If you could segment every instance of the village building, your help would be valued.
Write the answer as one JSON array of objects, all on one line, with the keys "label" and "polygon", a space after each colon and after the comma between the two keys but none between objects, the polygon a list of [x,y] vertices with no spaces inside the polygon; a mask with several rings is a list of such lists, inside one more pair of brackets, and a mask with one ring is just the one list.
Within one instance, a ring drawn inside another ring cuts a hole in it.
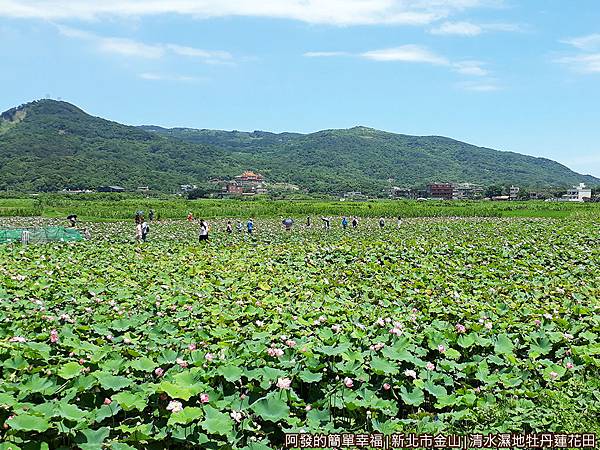
[{"label": "village building", "polygon": [[97,192],[125,192],[125,188],[124,188],[120,186],[100,186],[99,188],[98,186]]},{"label": "village building", "polygon": [[268,192],[263,181],[265,180],[263,175],[250,171],[246,171],[236,177],[232,180],[227,182],[224,188],[224,194],[231,195],[248,195],[265,194]]},{"label": "village building", "polygon": [[404,188],[395,186],[390,188],[389,193],[389,197],[392,198],[402,198],[413,199],[417,198],[417,192],[410,188]]},{"label": "village building", "polygon": [[513,201],[518,199],[519,191],[520,193],[520,188],[516,186],[511,185],[510,189],[509,190],[509,196],[510,200],[514,200]]},{"label": "village building", "polygon": [[484,190],[482,186],[470,183],[458,183],[453,186],[452,198],[457,200],[478,199],[483,197]]},{"label": "village building", "polygon": [[586,187],[584,183],[580,183],[578,186],[574,186],[568,190],[566,194],[561,197],[565,201],[582,202],[591,200],[592,196],[591,188]]},{"label": "village building", "polygon": [[431,199],[435,199],[452,200],[453,196],[453,192],[454,188],[452,183],[432,183],[428,185],[428,193]]},{"label": "village building", "polygon": [[197,185],[183,184],[185,185],[180,185],[180,190],[182,193],[186,193],[194,190],[197,189]]}]

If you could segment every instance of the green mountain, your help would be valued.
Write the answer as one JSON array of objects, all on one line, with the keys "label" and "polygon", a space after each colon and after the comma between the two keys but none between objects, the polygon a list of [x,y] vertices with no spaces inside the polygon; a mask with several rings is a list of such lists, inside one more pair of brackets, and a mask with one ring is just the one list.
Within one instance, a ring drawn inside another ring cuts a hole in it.
[{"label": "green mountain", "polygon": [[67,188],[94,188],[101,185],[120,185],[131,189],[144,185],[167,192],[174,190],[179,184],[198,183],[214,178],[229,178],[248,168],[263,173],[269,181],[293,183],[312,192],[362,191],[376,195],[391,183],[402,186],[422,186],[432,181],[471,182],[485,185],[498,184],[514,184],[538,188],[561,187],[583,182],[593,185],[600,185],[600,179],[587,175],[581,175],[554,161],[478,147],[444,137],[422,137],[394,134],[363,127],[341,130],[327,130],[309,134],[200,130],[180,128],[168,129],[152,126],[132,127],[91,116],[69,103],[50,100],[39,100],[7,111],[0,115],[0,190],[51,191]]}]

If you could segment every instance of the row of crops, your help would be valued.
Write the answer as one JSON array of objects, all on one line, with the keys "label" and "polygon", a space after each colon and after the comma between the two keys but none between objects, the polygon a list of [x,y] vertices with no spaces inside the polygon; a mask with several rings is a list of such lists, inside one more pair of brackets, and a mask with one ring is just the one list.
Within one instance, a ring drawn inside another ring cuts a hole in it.
[{"label": "row of crops", "polygon": [[180,219],[186,217],[188,213],[209,218],[232,217],[262,217],[269,218],[281,216],[332,215],[354,215],[364,217],[395,216],[412,217],[535,217],[564,218],[574,214],[593,215],[600,207],[595,204],[577,204],[562,202],[531,201],[527,202],[447,201],[376,200],[363,202],[353,201],[298,200],[292,201],[255,199],[241,200],[214,200],[206,199],[190,201],[177,197],[147,198],[140,196],[115,194],[59,195],[46,194],[33,197],[16,199],[0,198],[0,216],[22,216],[65,217],[70,214],[76,214],[82,218],[93,220],[125,220],[131,218],[136,210],[155,210],[157,218],[166,219]]},{"label": "row of crops", "polygon": [[[0,247],[0,443],[0,448],[195,448],[264,449],[281,447],[286,432],[478,433],[499,432],[600,432],[600,223],[591,217],[572,220],[483,218],[415,218],[379,230],[376,219],[362,219],[357,230],[296,227],[284,233],[278,220],[256,220],[256,234],[225,233],[222,219],[215,222],[209,243],[196,243],[196,225],[180,221],[154,222],[148,243],[134,245],[130,222],[91,223],[92,241],[80,243]],[[48,222],[38,219],[0,219],[0,225]]]}]

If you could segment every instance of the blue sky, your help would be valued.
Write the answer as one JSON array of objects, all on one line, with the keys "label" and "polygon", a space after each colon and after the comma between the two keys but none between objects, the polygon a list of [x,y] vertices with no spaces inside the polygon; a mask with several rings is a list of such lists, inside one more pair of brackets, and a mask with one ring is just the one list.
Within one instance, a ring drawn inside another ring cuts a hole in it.
[{"label": "blue sky", "polygon": [[600,175],[600,3],[596,0],[144,0],[0,0],[0,110],[46,96],[68,100],[90,113],[123,123],[204,128],[305,132],[362,125],[405,134],[447,136],[478,145],[551,158],[580,172]]}]

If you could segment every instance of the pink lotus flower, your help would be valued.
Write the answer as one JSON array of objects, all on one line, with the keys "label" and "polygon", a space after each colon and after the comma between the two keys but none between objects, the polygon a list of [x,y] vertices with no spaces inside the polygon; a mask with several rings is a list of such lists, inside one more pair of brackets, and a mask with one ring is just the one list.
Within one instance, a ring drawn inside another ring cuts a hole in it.
[{"label": "pink lotus flower", "polygon": [[443,344],[439,344],[441,345],[438,345],[438,351],[441,353],[445,353],[446,349],[446,348]]},{"label": "pink lotus flower", "polygon": [[255,323],[258,327],[260,327],[264,326],[264,322],[260,320],[256,320]]},{"label": "pink lotus flower", "polygon": [[534,322],[535,325],[539,327],[541,325],[541,321],[539,319],[535,319]]},{"label": "pink lotus flower", "polygon": [[403,373],[408,377],[413,377],[411,378],[416,379],[417,375],[415,371],[410,369],[408,369]]},{"label": "pink lotus flower", "polygon": [[112,341],[114,339],[112,335],[110,334],[106,336],[106,339],[110,341]]},{"label": "pink lotus flower", "polygon": [[188,362],[180,358],[177,358],[176,361],[177,364],[181,366],[179,367],[186,368],[188,367]]},{"label": "pink lotus flower", "polygon": [[549,374],[550,378],[553,380],[557,378],[558,377],[558,373],[554,371],[551,371]]},{"label": "pink lotus flower", "polygon": [[9,415],[7,418],[6,422],[3,424],[3,428],[5,429],[9,429],[10,427],[10,426],[7,422],[15,417],[14,415]]},{"label": "pink lotus flower", "polygon": [[231,418],[236,422],[238,423],[241,421],[242,417],[242,413],[239,411],[232,411],[230,414]]},{"label": "pink lotus flower", "polygon": [[289,347],[292,348],[296,346],[296,341],[289,339],[284,343]]},{"label": "pink lotus flower", "polygon": [[109,398],[105,398],[103,403],[105,404],[103,405],[110,405],[112,402],[113,401]]},{"label": "pink lotus flower", "polygon": [[212,362],[214,358],[214,355],[212,353],[208,353],[205,355],[205,359],[209,362]]},{"label": "pink lotus flower", "polygon": [[278,348],[273,348],[271,347],[267,349],[267,354],[268,352],[269,356],[275,357],[279,357],[283,355],[284,353],[284,351],[283,350]]},{"label": "pink lotus flower", "polygon": [[375,344],[370,346],[370,349],[373,351],[378,351],[382,349],[385,345],[384,343],[379,342]]},{"label": "pink lotus flower", "polygon": [[162,377],[164,373],[164,370],[161,368],[159,367],[154,370],[154,374],[158,377]]},{"label": "pink lotus flower", "polygon": [[341,331],[342,327],[339,325],[335,324],[331,326],[331,328],[335,333],[336,331],[336,333]]},{"label": "pink lotus flower", "polygon": [[566,364],[566,368],[568,369],[572,369],[574,366],[575,365],[571,362],[567,362]]},{"label": "pink lotus flower", "polygon": [[188,345],[188,349],[191,351],[197,350],[196,349],[196,344],[192,343]]},{"label": "pink lotus flower", "polygon": [[181,402],[172,400],[174,401],[170,401],[166,409],[174,413],[176,413],[182,411],[183,407]]},{"label": "pink lotus flower", "polygon": [[285,377],[283,378],[278,378],[276,385],[278,388],[283,389],[289,389],[291,385],[291,381],[289,378]]},{"label": "pink lotus flower", "polygon": [[125,344],[129,344],[131,343],[131,339],[127,338],[124,338],[123,341]]},{"label": "pink lotus flower", "polygon": [[205,393],[201,393],[203,394],[200,394],[200,402],[203,403],[208,403],[209,401],[209,395]]},{"label": "pink lotus flower", "polygon": [[573,340],[574,338],[574,336],[572,334],[564,332],[563,337],[567,340]]},{"label": "pink lotus flower", "polygon": [[385,320],[382,318],[378,318],[376,322],[376,324],[382,327],[385,326]]},{"label": "pink lotus flower", "polygon": [[486,329],[490,330],[494,327],[493,326],[492,322],[486,322],[485,325],[484,325]]},{"label": "pink lotus flower", "polygon": [[391,389],[391,385],[388,383],[384,383],[383,385],[383,389],[386,390],[386,391]]},{"label": "pink lotus flower", "polygon": [[390,333],[398,336],[401,335],[402,331],[400,328],[395,327],[389,330]]},{"label": "pink lotus flower", "polygon": [[59,339],[57,330],[53,329],[50,333],[50,339],[51,343],[55,343],[58,342]]},{"label": "pink lotus flower", "polygon": [[343,381],[345,386],[348,388],[352,388],[354,385],[354,383],[352,379],[348,377],[345,377]]},{"label": "pink lotus flower", "polygon": [[307,411],[307,412],[312,410],[312,407],[309,403],[307,406],[306,404],[305,411]]},{"label": "pink lotus flower", "polygon": [[429,362],[428,362],[426,366],[427,370],[433,371],[434,369],[435,371],[435,365],[433,363]]},{"label": "pink lotus flower", "polygon": [[79,359],[79,364],[82,365],[86,363],[86,360],[82,358]]},{"label": "pink lotus flower", "polygon": [[458,333],[462,333],[461,334],[466,332],[466,327],[463,325],[459,323],[460,324],[456,324],[456,329]]},{"label": "pink lotus flower", "polygon": [[11,342],[15,342],[22,343],[26,342],[26,338],[19,336],[14,336],[8,341]]}]

